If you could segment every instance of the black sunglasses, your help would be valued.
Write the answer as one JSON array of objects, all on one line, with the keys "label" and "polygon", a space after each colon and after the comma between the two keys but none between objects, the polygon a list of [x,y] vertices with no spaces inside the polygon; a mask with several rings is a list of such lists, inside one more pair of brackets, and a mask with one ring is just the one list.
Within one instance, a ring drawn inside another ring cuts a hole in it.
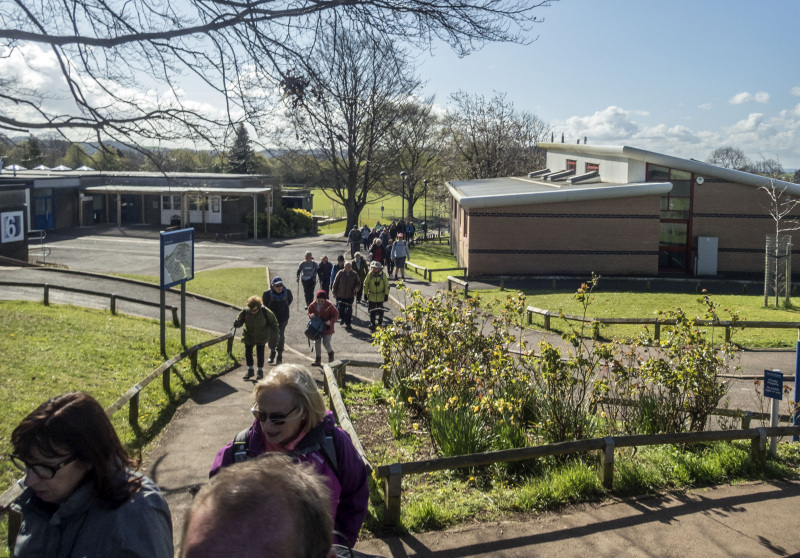
[{"label": "black sunglasses", "polygon": [[24,472],[32,471],[40,478],[45,480],[52,479],[60,469],[77,459],[77,456],[74,455],[59,463],[53,466],[42,464],[32,464],[25,461],[20,457],[12,454],[10,458],[15,467]]},{"label": "black sunglasses", "polygon": [[287,421],[289,416],[299,407],[297,405],[287,413],[267,413],[258,409],[255,407],[251,408],[250,410],[254,417],[260,422],[270,422],[276,426],[281,426]]}]

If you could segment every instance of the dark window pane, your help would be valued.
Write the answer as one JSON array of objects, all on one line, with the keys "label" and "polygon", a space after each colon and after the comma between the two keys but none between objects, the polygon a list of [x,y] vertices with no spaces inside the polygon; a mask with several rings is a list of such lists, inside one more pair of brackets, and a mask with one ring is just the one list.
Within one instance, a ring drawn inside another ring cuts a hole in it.
[{"label": "dark window pane", "polygon": [[670,193],[670,196],[674,196],[689,197],[691,192],[691,182],[687,180],[672,180],[673,187]]},{"label": "dark window pane", "polygon": [[648,165],[648,173],[647,180],[650,181],[664,182],[669,181],[669,170],[668,168],[655,165]]},{"label": "dark window pane", "polygon": [[669,269],[677,271],[685,271],[686,252],[682,251],[659,251],[659,269]]}]

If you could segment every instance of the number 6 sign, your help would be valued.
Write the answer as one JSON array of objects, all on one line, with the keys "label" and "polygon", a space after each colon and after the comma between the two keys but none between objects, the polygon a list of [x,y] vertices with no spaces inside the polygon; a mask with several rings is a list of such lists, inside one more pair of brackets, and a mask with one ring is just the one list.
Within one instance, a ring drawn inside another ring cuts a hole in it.
[{"label": "number 6 sign", "polygon": [[0,234],[1,242],[4,243],[15,242],[24,240],[23,213],[22,211],[15,211],[0,214]]}]

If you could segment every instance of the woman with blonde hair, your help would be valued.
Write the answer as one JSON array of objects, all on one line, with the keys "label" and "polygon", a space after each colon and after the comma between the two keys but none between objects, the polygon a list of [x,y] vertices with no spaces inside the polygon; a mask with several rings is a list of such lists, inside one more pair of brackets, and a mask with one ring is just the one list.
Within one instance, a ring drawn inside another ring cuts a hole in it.
[{"label": "woman with blonde hair", "polygon": [[286,453],[296,461],[310,463],[319,475],[324,476],[331,494],[331,504],[335,530],[340,543],[354,546],[367,511],[368,501],[368,488],[366,468],[348,434],[336,426],[332,412],[327,410],[315,381],[307,368],[294,364],[284,364],[274,368],[264,379],[256,383],[253,393],[253,406],[250,410],[255,419],[251,426],[237,435],[232,442],[220,449],[212,465],[209,476],[213,477],[222,468],[272,451]]}]

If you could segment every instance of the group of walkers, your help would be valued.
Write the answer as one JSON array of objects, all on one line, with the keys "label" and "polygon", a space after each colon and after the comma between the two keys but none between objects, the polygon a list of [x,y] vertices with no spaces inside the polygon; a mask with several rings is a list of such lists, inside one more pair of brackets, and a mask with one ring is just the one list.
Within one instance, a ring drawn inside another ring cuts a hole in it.
[{"label": "group of walkers", "polygon": [[[339,254],[336,265],[330,263],[326,255],[318,262],[314,260],[312,252],[307,251],[296,272],[298,287],[302,284],[306,312],[309,319],[319,316],[324,328],[321,337],[314,340],[315,366],[320,366],[323,346],[330,362],[334,360],[335,352],[331,342],[337,321],[349,332],[352,328],[354,309],[358,303],[366,303],[372,332],[384,321],[384,304],[388,299],[390,284],[385,267],[397,277],[405,278],[405,263],[409,253],[404,234],[399,233],[394,241],[389,237],[390,251],[384,248],[381,238],[375,238],[369,252],[369,263],[359,250],[353,251],[352,261]],[[244,380],[264,378],[265,347],[270,347],[267,363],[278,365],[282,363],[285,344],[285,330],[288,323],[294,296],[281,277],[272,277],[270,288],[260,296],[250,296],[233,324],[234,328],[243,327],[242,340],[245,345],[246,372]],[[388,234],[388,228],[384,227],[382,234]]]},{"label": "group of walkers", "polygon": [[[292,556],[316,558],[351,554],[368,509],[369,490],[366,467],[348,434],[336,425],[309,370],[296,364],[282,364],[254,386],[252,408],[253,423],[218,451],[209,471],[211,482],[200,490],[186,518],[181,553],[186,558],[217,556]],[[11,534],[14,557],[51,558],[78,556],[96,557],[171,558],[174,554],[172,515],[160,489],[151,479],[137,471],[140,461],[130,457],[101,405],[87,393],[72,392],[48,400],[24,418],[11,434],[11,461],[26,475],[18,482],[23,490],[10,507],[22,516],[18,531]]]}]

